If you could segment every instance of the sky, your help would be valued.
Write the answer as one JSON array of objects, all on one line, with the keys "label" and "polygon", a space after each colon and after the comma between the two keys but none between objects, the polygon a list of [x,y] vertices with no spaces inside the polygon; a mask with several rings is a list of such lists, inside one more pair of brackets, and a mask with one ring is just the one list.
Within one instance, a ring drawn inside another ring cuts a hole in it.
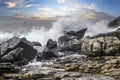
[{"label": "sky", "polygon": [[120,15],[120,0],[0,0],[0,16],[15,16],[21,18],[39,19],[54,19],[62,17],[66,17],[77,13],[82,14],[84,17],[85,18],[91,19],[102,18],[116,17]]}]

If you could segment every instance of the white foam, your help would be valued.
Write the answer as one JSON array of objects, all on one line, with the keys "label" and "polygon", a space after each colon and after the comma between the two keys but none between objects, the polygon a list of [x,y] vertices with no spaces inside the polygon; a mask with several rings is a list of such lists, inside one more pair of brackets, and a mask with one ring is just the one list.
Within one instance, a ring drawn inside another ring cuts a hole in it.
[{"label": "white foam", "polygon": [[[43,25],[43,27],[38,29],[34,28],[30,30],[32,31],[26,33],[25,35],[25,33],[21,34],[19,31],[17,34],[18,34],[17,36],[24,37],[26,37],[28,40],[33,41],[38,41],[43,45],[45,45],[48,39],[52,39],[57,41],[60,36],[63,35],[64,30],[65,31],[69,31],[74,30],[72,31],[77,31],[83,28],[87,27],[88,29],[85,35],[85,36],[90,35],[95,35],[99,33],[104,33],[115,30],[116,29],[111,29],[107,27],[108,21],[106,20],[102,20],[95,23],[92,23],[92,22],[81,17],[82,16],[78,14],[76,15],[75,15],[68,17],[57,20],[59,21],[54,22],[52,28],[48,29],[46,29]],[[14,36],[15,35],[16,37],[16,34],[16,33],[10,33],[6,33],[0,32],[0,40],[2,40],[2,41],[10,38]]]}]

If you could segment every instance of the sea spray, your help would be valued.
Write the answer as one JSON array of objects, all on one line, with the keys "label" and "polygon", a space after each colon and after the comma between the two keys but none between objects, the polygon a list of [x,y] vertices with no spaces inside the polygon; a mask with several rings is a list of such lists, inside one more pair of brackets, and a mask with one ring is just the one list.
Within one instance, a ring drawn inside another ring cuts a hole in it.
[{"label": "sea spray", "polygon": [[57,41],[60,36],[64,35],[64,31],[77,31],[83,28],[88,28],[86,34],[85,32],[85,36],[92,36],[100,33],[104,33],[115,30],[115,29],[108,28],[107,25],[110,22],[106,20],[101,20],[93,23],[92,21],[82,18],[81,15],[77,14],[77,15],[70,16],[68,17],[62,18],[53,23],[52,27],[49,29],[47,29],[47,28],[43,26],[39,28],[36,28],[34,27],[29,31],[25,33],[22,33],[18,31],[17,32],[7,33],[1,31],[0,34],[0,41],[2,42],[14,36],[22,37],[26,37],[29,41],[37,41],[41,43],[42,45],[46,45],[46,41],[47,43],[48,39],[52,39],[56,41]]},{"label": "sea spray", "polygon": [[88,28],[87,32],[86,32],[85,36],[92,36],[100,33],[104,33],[109,32],[115,30],[107,27],[108,21],[106,20],[102,20],[94,23],[88,20],[82,18],[71,16],[73,17],[69,17],[60,19],[54,23],[53,24],[52,28],[48,29],[47,29],[44,27],[40,28],[42,29],[39,29],[35,30],[37,29],[32,29],[31,32],[27,33],[29,34],[24,34],[20,36],[22,37],[26,37],[28,40],[33,41],[38,41],[43,45],[45,45],[48,39],[52,39],[56,41],[57,41],[60,36],[64,35],[64,31],[76,31],[80,30],[84,28]]}]

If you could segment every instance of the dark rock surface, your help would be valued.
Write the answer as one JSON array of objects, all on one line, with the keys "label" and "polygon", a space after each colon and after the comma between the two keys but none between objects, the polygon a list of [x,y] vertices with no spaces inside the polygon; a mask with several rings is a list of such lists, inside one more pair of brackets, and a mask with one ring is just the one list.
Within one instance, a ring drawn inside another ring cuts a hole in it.
[{"label": "dark rock surface", "polygon": [[[13,61],[18,61],[24,59],[29,60],[27,61],[33,60],[37,52],[33,47],[31,43],[31,42],[28,41],[24,38],[12,37],[14,38],[12,38],[5,42],[1,43],[0,48],[1,54],[0,52],[1,56],[0,56],[3,60],[4,58],[6,62],[8,57],[11,61],[13,58]],[[21,58],[23,59],[18,59]]]},{"label": "dark rock surface", "polygon": [[69,41],[71,40],[70,36],[66,35],[59,37],[58,42],[59,45]]},{"label": "dark rock surface", "polygon": [[23,53],[23,48],[18,48],[8,53],[2,57],[1,58],[2,60],[11,61],[9,62],[14,62],[19,61],[24,59],[21,58],[24,58],[23,55],[22,51]]},{"label": "dark rock surface", "polygon": [[52,40],[53,39],[49,39],[45,48],[41,55],[42,59],[50,59],[55,57],[59,57],[57,49],[57,42]]},{"label": "dark rock surface", "polygon": [[108,26],[112,28],[116,28],[116,27],[120,26],[120,16],[118,17],[109,23]]},{"label": "dark rock surface", "polygon": [[66,35],[72,36],[76,36],[74,37],[79,40],[79,39],[83,38],[85,33],[87,30],[87,28],[85,28],[81,30],[74,32],[76,31],[72,31],[66,32]]},{"label": "dark rock surface", "polygon": [[35,46],[42,46],[42,44],[38,42],[32,42],[32,45]]},{"label": "dark rock surface", "polygon": [[74,32],[76,31],[70,31],[65,33],[65,35],[61,36],[58,40],[58,50],[61,51],[74,51],[74,52],[82,50],[81,49],[81,43],[78,41],[83,38],[85,33],[87,29],[88,28],[85,28],[81,30]]}]

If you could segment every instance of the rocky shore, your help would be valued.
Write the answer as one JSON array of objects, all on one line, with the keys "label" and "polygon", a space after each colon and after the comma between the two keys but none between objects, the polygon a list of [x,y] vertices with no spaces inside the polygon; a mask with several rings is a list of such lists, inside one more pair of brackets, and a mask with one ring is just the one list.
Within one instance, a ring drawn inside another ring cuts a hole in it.
[{"label": "rocky shore", "polygon": [[49,39],[46,45],[42,46],[39,42],[31,42],[26,39],[27,38],[22,38],[14,37],[5,42],[0,43],[0,80],[120,80],[120,31],[119,29],[112,32],[101,34],[96,35],[91,37],[88,37],[84,38],[84,35],[87,29],[87,28],[74,32],[75,31],[65,32],[65,34],[59,38],[57,42],[52,40],[53,39]]}]

